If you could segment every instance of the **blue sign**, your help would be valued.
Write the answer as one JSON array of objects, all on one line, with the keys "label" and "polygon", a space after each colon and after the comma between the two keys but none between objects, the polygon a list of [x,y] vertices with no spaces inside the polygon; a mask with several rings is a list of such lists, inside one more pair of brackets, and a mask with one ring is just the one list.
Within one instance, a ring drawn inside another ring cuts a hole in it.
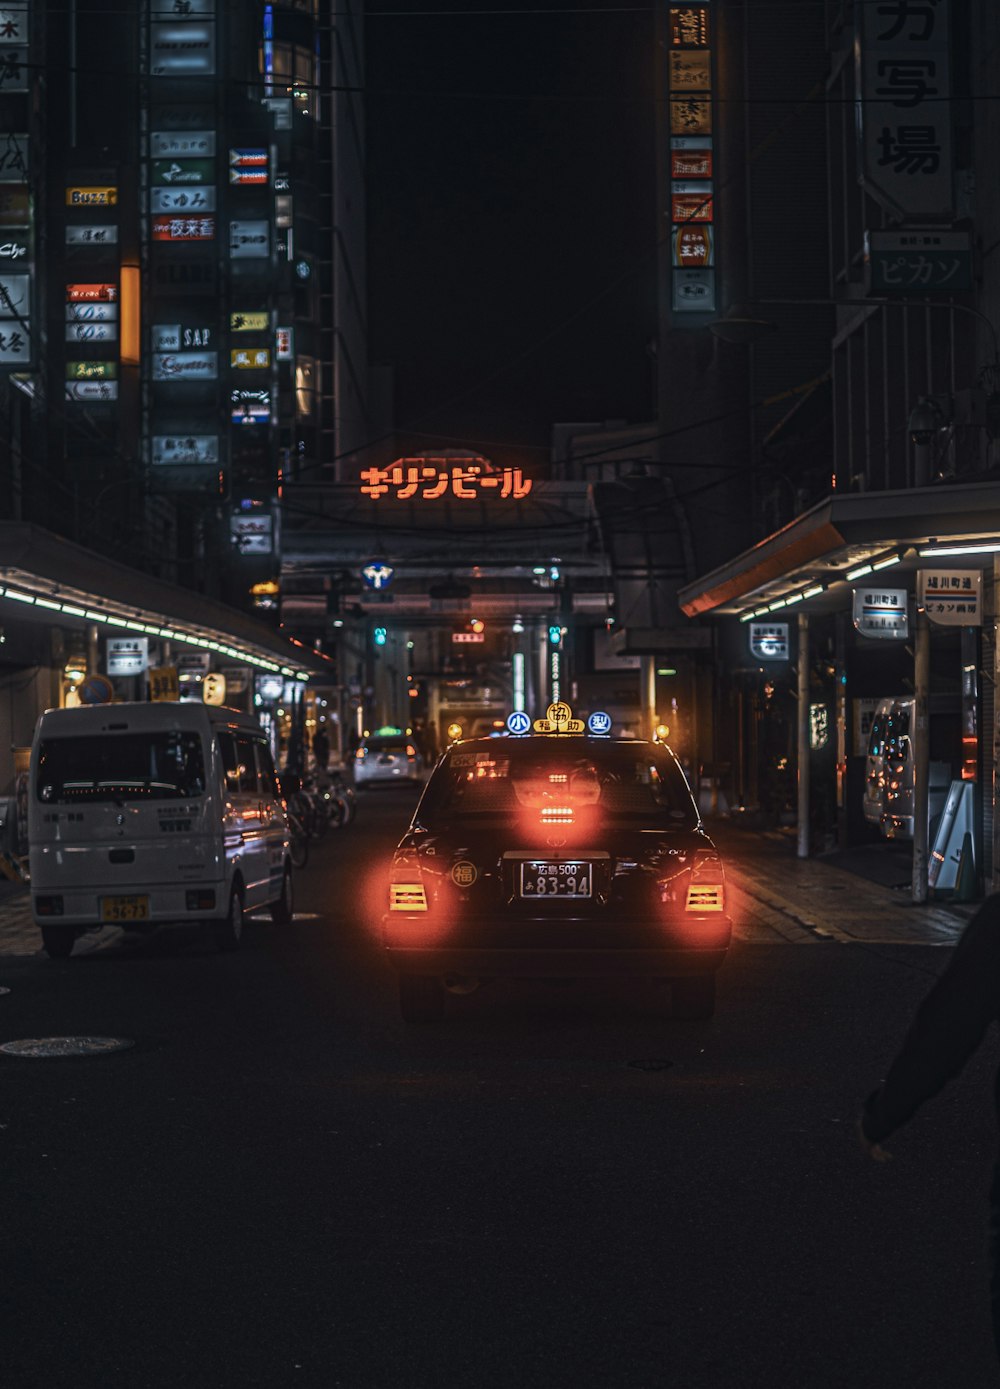
[{"label": "blue sign", "polygon": [[506,727],[511,734],[518,735],[524,735],[531,731],[531,720],[525,712],[521,711],[514,711],[506,718]]},{"label": "blue sign", "polygon": [[588,732],[595,735],[604,736],[610,734],[612,726],[612,720],[610,715],[602,711],[595,711],[588,717],[587,724]]},{"label": "blue sign", "polygon": [[363,567],[361,571],[361,575],[366,585],[374,590],[379,591],[387,589],[395,573],[393,567],[380,560],[375,560]]}]

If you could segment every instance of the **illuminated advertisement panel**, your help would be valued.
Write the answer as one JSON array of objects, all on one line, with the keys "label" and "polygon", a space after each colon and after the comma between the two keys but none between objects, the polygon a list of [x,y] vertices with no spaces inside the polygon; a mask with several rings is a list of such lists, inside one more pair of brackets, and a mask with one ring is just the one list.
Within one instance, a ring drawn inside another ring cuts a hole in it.
[{"label": "illuminated advertisement panel", "polygon": [[66,285],[66,300],[70,303],[99,302],[116,302],[118,298],[118,287],[116,283],[72,283]]},{"label": "illuminated advertisement panel", "polygon": [[168,77],[210,75],[215,72],[215,26],[213,22],[153,22],[150,26],[150,48],[149,71],[151,76]]},{"label": "illuminated advertisement panel", "polygon": [[153,131],[150,136],[150,153],[153,158],[160,158],[168,156],[172,158],[197,159],[215,155],[216,149],[216,135],[214,130],[202,130],[200,131]]},{"label": "illuminated advertisement panel", "polygon": [[215,167],[214,160],[207,158],[177,158],[155,159],[151,166],[151,180],[154,184],[174,187],[188,185],[213,184],[215,179]]},{"label": "illuminated advertisement panel", "polygon": [[66,364],[66,376],[68,380],[113,380],[117,378],[118,363],[114,361],[79,361],[68,360]]},{"label": "illuminated advertisement panel", "polygon": [[0,183],[27,183],[29,168],[28,150],[29,146],[29,136],[25,133],[5,133],[0,148]]},{"label": "illuminated advertisement panel", "polygon": [[667,211],[671,219],[672,277],[671,307],[675,316],[716,312],[715,254],[711,225],[714,221],[712,55],[710,46],[709,9],[706,4],[670,5],[667,21],[666,83],[669,97],[670,190]]},{"label": "illuminated advertisement panel", "polygon": [[152,380],[157,381],[217,380],[217,352],[183,352],[153,353]]},{"label": "illuminated advertisement panel", "polygon": [[215,187],[191,187],[185,188],[155,187],[150,190],[150,211],[154,213],[168,213],[214,212],[216,205]]},{"label": "illuminated advertisement panel", "polygon": [[117,205],[118,197],[118,190],[116,186],[67,186],[65,190],[65,201],[67,206],[76,207],[109,207]]},{"label": "illuminated advertisement panel", "polygon": [[250,311],[248,312],[234,312],[230,314],[230,331],[235,332],[266,332],[269,328],[269,313],[265,311]]},{"label": "illuminated advertisement panel", "polygon": [[105,224],[75,225],[66,226],[66,245],[100,246],[118,244],[118,229],[116,225]]},{"label": "illuminated advertisement panel", "polygon": [[117,341],[118,335],[118,326],[116,322],[71,322],[66,324],[65,337],[66,341],[72,343]]},{"label": "illuminated advertisement panel", "polygon": [[71,302],[66,304],[66,322],[105,322],[118,320],[118,306],[117,302]]},{"label": "illuminated advertisement panel", "polygon": [[270,252],[270,224],[266,221],[231,221],[230,226],[230,258],[246,258],[267,257]]},{"label": "illuminated advertisement panel", "polygon": [[66,382],[66,395],[70,400],[90,403],[115,401],[118,397],[118,382],[113,380],[81,380]]},{"label": "illuminated advertisement panel", "polygon": [[155,241],[201,241],[214,239],[216,220],[214,216],[157,215],[152,218],[152,236]]},{"label": "illuminated advertisement panel", "polygon": [[184,466],[217,464],[219,460],[218,435],[152,435],[152,465],[157,466],[179,465]]}]

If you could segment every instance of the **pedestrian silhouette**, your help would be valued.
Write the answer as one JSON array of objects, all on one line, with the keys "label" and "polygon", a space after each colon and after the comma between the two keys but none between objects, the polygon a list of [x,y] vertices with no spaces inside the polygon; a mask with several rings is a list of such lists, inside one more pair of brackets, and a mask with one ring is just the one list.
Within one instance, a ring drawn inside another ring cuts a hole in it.
[{"label": "pedestrian silhouette", "polygon": [[[882,1084],[865,1100],[858,1126],[861,1139],[873,1159],[886,1162],[891,1156],[881,1144],[911,1119],[921,1105],[957,1076],[979,1045],[989,1025],[1000,1016],[1000,894],[994,894],[983,903],[962,934],[949,965],[922,1002]],[[995,1345],[1000,1359],[1000,1163],[998,1159],[991,1184],[989,1234],[991,1312]],[[994,1098],[1000,1112],[1000,1076]]]},{"label": "pedestrian silhouette", "polygon": [[330,754],[330,744],[328,736],[324,728],[319,726],[312,740],[312,748],[317,768],[322,771],[326,771]]}]

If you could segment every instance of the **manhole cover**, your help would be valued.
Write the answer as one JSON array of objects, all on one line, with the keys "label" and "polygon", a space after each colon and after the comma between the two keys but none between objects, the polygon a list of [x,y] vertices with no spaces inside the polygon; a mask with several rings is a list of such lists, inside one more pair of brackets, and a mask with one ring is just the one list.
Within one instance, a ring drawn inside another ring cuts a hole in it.
[{"label": "manhole cover", "polygon": [[87,1036],[68,1036],[14,1040],[0,1045],[0,1052],[17,1058],[40,1059],[58,1058],[72,1056],[98,1056],[126,1050],[134,1045],[131,1040],[122,1038]]},{"label": "manhole cover", "polygon": [[643,1059],[628,1061],[628,1067],[648,1072],[655,1072],[667,1070],[672,1067],[673,1063],[670,1059],[666,1059],[651,1058],[653,1059]]}]

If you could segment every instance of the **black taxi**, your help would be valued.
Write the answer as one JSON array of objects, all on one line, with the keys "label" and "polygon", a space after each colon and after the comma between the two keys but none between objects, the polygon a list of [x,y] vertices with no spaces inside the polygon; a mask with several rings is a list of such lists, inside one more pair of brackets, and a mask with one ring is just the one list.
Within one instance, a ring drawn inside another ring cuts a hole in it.
[{"label": "black taxi", "polygon": [[609,719],[600,713],[578,721],[565,704],[556,704],[539,721],[512,714],[507,727],[529,730],[456,743],[441,757],[425,786],[411,823],[393,855],[381,925],[383,946],[398,973],[401,1012],[409,1022],[431,1021],[442,1014],[447,991],[468,992],[481,981],[497,977],[570,978],[624,975],[669,981],[674,1016],[710,1018],[715,1007],[715,975],[726,957],[732,934],[722,860],[704,828],[681,767],[665,743],[608,737]]}]

